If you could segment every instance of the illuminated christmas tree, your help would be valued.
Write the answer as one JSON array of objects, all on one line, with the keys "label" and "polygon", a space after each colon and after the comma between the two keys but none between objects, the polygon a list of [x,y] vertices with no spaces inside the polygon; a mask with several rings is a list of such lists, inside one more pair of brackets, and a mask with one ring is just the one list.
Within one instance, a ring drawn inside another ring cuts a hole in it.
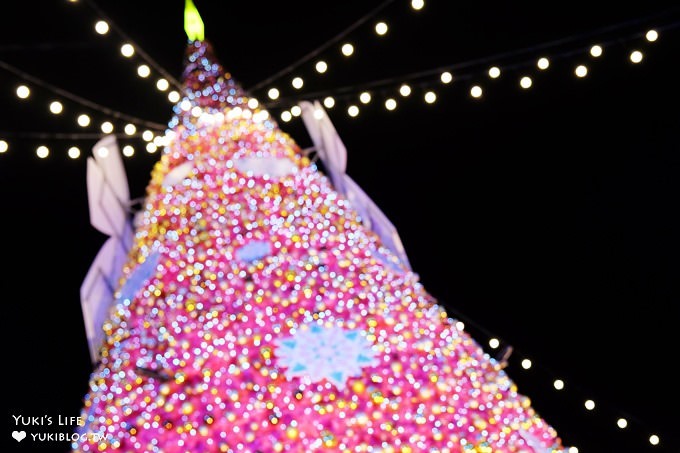
[{"label": "illuminated christmas tree", "polygon": [[[135,221],[134,237],[118,279],[115,300],[102,327],[103,342],[96,350],[98,364],[84,402],[82,433],[105,433],[105,437],[83,436],[72,444],[74,451],[205,452],[301,452],[324,451],[361,452],[566,452],[555,430],[540,417],[502,369],[427,293],[397,247],[389,246],[364,217],[369,215],[352,193],[312,165],[292,138],[223,70],[199,27],[190,29],[183,77],[184,97],[174,108],[162,157],[154,167],[142,211]],[[200,26],[200,18],[188,3],[187,23]]]}]

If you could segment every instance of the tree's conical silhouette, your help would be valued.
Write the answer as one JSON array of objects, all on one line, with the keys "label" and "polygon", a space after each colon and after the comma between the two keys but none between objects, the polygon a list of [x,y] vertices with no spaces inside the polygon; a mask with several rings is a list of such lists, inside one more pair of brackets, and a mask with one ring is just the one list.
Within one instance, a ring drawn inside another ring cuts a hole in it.
[{"label": "tree's conical silhouette", "polygon": [[142,213],[136,223],[135,238],[110,317],[103,326],[106,336],[84,403],[82,436],[73,443],[73,451],[206,452],[541,452],[565,451],[555,430],[540,417],[495,360],[453,322],[408,269],[363,224],[350,204],[335,192],[328,179],[303,156],[298,146],[223,70],[205,40],[189,40],[183,77],[184,97],[177,105],[169,128],[171,139],[153,170]]}]

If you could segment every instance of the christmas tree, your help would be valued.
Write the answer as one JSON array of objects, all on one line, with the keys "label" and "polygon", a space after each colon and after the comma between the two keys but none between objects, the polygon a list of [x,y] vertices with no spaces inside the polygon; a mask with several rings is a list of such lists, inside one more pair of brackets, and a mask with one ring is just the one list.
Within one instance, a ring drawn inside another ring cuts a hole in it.
[{"label": "christmas tree", "polygon": [[555,430],[539,416],[503,370],[429,295],[397,251],[387,246],[327,176],[305,157],[299,147],[220,65],[202,31],[200,18],[189,2],[185,19],[189,34],[183,77],[184,97],[176,106],[168,130],[169,141],[153,170],[142,210],[135,223],[134,239],[123,267],[113,305],[102,328],[104,338],[84,402],[82,435],[72,444],[73,451],[206,452],[541,452],[566,452]]}]

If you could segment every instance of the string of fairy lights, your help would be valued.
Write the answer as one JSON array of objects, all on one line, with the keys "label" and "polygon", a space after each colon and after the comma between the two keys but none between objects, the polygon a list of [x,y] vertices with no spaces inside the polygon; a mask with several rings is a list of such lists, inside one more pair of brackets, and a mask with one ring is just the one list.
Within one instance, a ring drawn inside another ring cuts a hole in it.
[{"label": "string of fairy lights", "polygon": [[[477,100],[484,97],[484,80],[495,80],[507,73],[515,75],[519,89],[528,90],[534,86],[535,73],[548,71],[555,60],[571,58],[576,62],[587,57],[593,66],[610,46],[636,44],[628,50],[628,59],[632,66],[644,62],[646,45],[653,45],[666,31],[679,27],[680,23],[661,24],[656,27],[616,36],[607,40],[598,40],[586,46],[580,43],[563,47],[576,39],[561,40],[511,52],[362,84],[314,92],[304,93],[305,80],[295,72],[309,62],[317,74],[324,74],[331,68],[323,54],[331,49],[350,59],[358,46],[350,37],[352,32],[367,24],[395,0],[387,0],[333,38],[275,74],[250,88],[253,93],[265,90],[269,102],[261,104],[266,108],[279,111],[279,118],[285,123],[301,116],[300,100],[320,100],[326,109],[338,108],[343,104],[346,115],[356,119],[368,104],[380,102],[386,111],[396,110],[403,99],[419,95],[426,105],[436,104],[442,90],[465,82],[470,98]],[[29,102],[40,95],[55,97],[47,105],[52,115],[64,115],[66,102],[73,105],[68,111],[75,111],[74,122],[81,129],[74,133],[14,133],[0,132],[0,154],[10,151],[10,140],[17,139],[76,141],[100,139],[103,134],[113,134],[119,137],[142,139],[146,152],[153,153],[166,145],[166,126],[122,113],[75,95],[0,60],[0,68],[14,75],[19,82],[13,89],[20,102]],[[92,0],[66,0],[72,4],[87,3],[98,16],[93,26],[96,33],[103,37],[115,31],[121,39],[116,50],[123,59],[137,61],[135,71],[139,79],[153,81],[154,87],[173,105],[181,100],[181,85],[148,55],[102,12]],[[487,348],[495,353],[504,367],[510,357],[518,357],[521,369],[543,368],[553,378],[552,385],[558,393],[578,386],[566,383],[558,374],[533,363],[528,355],[515,350],[501,339],[459,313],[454,313],[461,329],[466,323],[487,337]],[[637,417],[623,415],[625,411],[614,409],[619,415],[612,422],[623,431],[637,424],[646,432],[649,445],[653,447],[661,444],[660,436]],[[391,28],[385,20],[377,19],[371,25],[378,38],[385,36]],[[589,75],[589,64],[578,62],[572,68],[574,77],[579,80]],[[293,95],[284,98],[275,83],[288,76]],[[83,154],[79,146],[71,145],[66,153],[69,158],[78,160]],[[45,143],[36,147],[36,156],[42,160],[52,153]],[[592,398],[585,398],[582,407],[587,411],[594,411],[600,405]],[[417,13],[425,7],[425,0],[410,0],[411,9]],[[123,155],[129,158],[136,154],[133,145],[127,145],[122,148]],[[569,453],[578,453],[578,447],[570,447]],[[94,117],[99,117],[97,132]],[[606,30],[595,30],[593,36]],[[606,29],[610,33],[616,26]]]}]

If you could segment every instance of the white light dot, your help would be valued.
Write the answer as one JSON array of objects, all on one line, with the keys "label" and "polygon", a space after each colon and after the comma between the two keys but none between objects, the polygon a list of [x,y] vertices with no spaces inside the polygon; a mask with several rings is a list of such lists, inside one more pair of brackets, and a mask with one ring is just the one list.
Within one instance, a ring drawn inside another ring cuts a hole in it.
[{"label": "white light dot", "polygon": [[532,85],[532,80],[530,77],[526,76],[525,76],[520,79],[520,86],[525,89],[530,88]]},{"label": "white light dot", "polygon": [[494,349],[498,348],[500,344],[499,340],[495,338],[491,338],[488,343],[491,348]]},{"label": "white light dot", "polygon": [[630,61],[637,64],[641,62],[643,58],[643,54],[639,51],[635,50],[636,51],[631,52],[630,57]]},{"label": "white light dot", "polygon": [[494,66],[494,67],[489,68],[488,73],[489,77],[494,78],[494,79],[499,77],[501,73],[500,68]]},{"label": "white light dot", "polygon": [[579,453],[579,451],[577,447],[573,446],[568,449],[568,453]]},{"label": "white light dot", "polygon": [[97,152],[98,156],[104,158],[108,157],[109,153],[109,149],[106,147],[101,147],[97,149]]},{"label": "white light dot", "polygon": [[481,87],[476,85],[472,87],[471,86],[470,92],[471,96],[475,98],[480,98],[482,95],[483,91]]},{"label": "white light dot", "polygon": [[191,110],[192,106],[192,102],[187,99],[183,99],[181,103],[180,102],[180,107],[183,111],[187,112],[187,111]]},{"label": "white light dot", "polygon": [[134,154],[134,149],[131,145],[127,145],[123,147],[122,152],[124,156],[129,157],[133,156]]},{"label": "white light dot", "polygon": [[361,102],[364,104],[368,104],[371,100],[371,94],[368,92],[362,92],[359,97],[360,102]]},{"label": "white light dot", "polygon": [[580,78],[582,78],[586,76],[588,72],[588,71],[587,67],[583,65],[580,65],[575,68],[575,75]]},{"label": "white light dot", "polygon": [[157,151],[157,145],[152,142],[150,142],[146,144],[146,149],[148,153],[153,153]]},{"label": "white light dot", "polygon": [[42,145],[36,149],[36,153],[38,157],[42,159],[46,158],[49,154],[49,150],[46,146]]},{"label": "white light dot", "polygon": [[352,55],[354,51],[354,47],[353,45],[349,43],[342,44],[341,51],[344,56],[350,56]]},{"label": "white light dot", "polygon": [[553,383],[553,385],[556,390],[560,390],[564,389],[564,382],[560,379],[556,379]]},{"label": "white light dot", "polygon": [[16,88],[16,94],[19,98],[24,99],[28,98],[30,94],[30,89],[25,85],[21,85]]},{"label": "white light dot", "polygon": [[318,73],[324,73],[327,71],[328,67],[327,63],[324,61],[319,61],[315,64],[315,68]]},{"label": "white light dot", "polygon": [[375,25],[375,30],[377,34],[381,36],[386,34],[388,30],[388,27],[386,23],[384,22],[380,22]]},{"label": "white light dot", "polygon": [[584,404],[585,408],[590,411],[594,409],[595,407],[595,402],[592,400],[586,400]]},{"label": "white light dot", "polygon": [[156,85],[157,89],[161,91],[166,91],[169,87],[169,83],[166,79],[162,78],[157,80]]},{"label": "white light dot", "polygon": [[128,43],[124,43],[121,47],[120,51],[123,56],[128,58],[134,55],[135,51],[133,46]]},{"label": "white light dot", "polygon": [[4,153],[8,151],[9,147],[8,143],[4,140],[0,140],[0,153]]},{"label": "white light dot", "polygon": [[124,126],[124,131],[127,135],[131,135],[135,134],[136,130],[136,126],[134,124],[130,123],[129,123]]},{"label": "white light dot", "polygon": [[526,358],[522,360],[521,363],[522,368],[526,370],[531,368],[532,364],[531,360]]},{"label": "white light dot", "polygon": [[660,440],[658,436],[653,434],[649,438],[649,442],[651,445],[655,445],[655,446],[659,444]]},{"label": "white light dot", "polygon": [[350,105],[347,110],[348,114],[352,117],[356,117],[359,113],[359,109],[358,107],[354,105]]},{"label": "white light dot", "polygon": [[103,20],[100,20],[96,22],[95,26],[95,30],[98,34],[103,35],[109,32],[109,26],[107,22]]},{"label": "white light dot", "polygon": [[259,105],[259,101],[258,100],[254,98],[250,98],[247,103],[248,107],[252,109],[256,109]]},{"label": "white light dot", "polygon": [[91,121],[89,116],[85,114],[82,114],[77,117],[77,122],[79,126],[83,127],[87,127],[90,123]]},{"label": "white light dot", "polygon": [[145,130],[142,134],[142,136],[143,140],[148,142],[152,141],[154,136],[153,132],[149,130]]},{"label": "white light dot", "polygon": [[658,33],[657,31],[652,29],[653,30],[649,30],[646,34],[645,37],[649,42],[653,42],[657,40],[658,38]]},{"label": "white light dot", "polygon": [[268,97],[273,100],[274,100],[278,98],[280,94],[278,89],[276,88],[272,88],[268,90]]},{"label": "white light dot", "polygon": [[406,97],[410,95],[411,93],[411,89],[409,85],[405,84],[403,84],[399,89],[399,93],[404,97]]},{"label": "white light dot", "polygon": [[432,91],[429,91],[425,93],[424,98],[425,102],[429,104],[431,104],[435,102],[437,97],[436,95],[437,94]]},{"label": "white light dot", "polygon": [[165,141],[166,141],[164,136],[155,136],[153,140],[153,143],[158,147],[166,146],[165,145]]},{"label": "white light dot", "polygon": [[537,66],[540,70],[544,70],[548,68],[550,64],[549,59],[545,57],[542,57],[537,60]]},{"label": "white light dot", "polygon": [[617,421],[617,425],[620,429],[624,429],[627,427],[628,423],[626,419],[624,418],[619,418]]},{"label": "white light dot", "polygon": [[392,98],[388,98],[385,102],[385,108],[390,111],[396,109],[397,105],[397,104],[396,100]]},{"label": "white light dot", "polygon": [[424,6],[424,0],[412,0],[411,3],[411,7],[415,10],[417,11],[422,9]]},{"label": "white light dot", "polygon": [[599,57],[602,55],[603,51],[602,47],[599,45],[593,45],[590,49],[590,55],[597,58],[598,57]]},{"label": "white light dot", "polygon": [[440,79],[442,83],[446,84],[450,83],[453,79],[453,77],[451,73],[447,71],[445,72],[444,72],[440,75]]},{"label": "white light dot", "polygon": [[143,64],[137,67],[137,73],[140,77],[145,78],[149,76],[151,71],[150,70],[149,66],[145,64]]},{"label": "white light dot", "polygon": [[465,324],[461,321],[457,321],[455,324],[456,328],[460,331],[463,331],[465,327]]},{"label": "white light dot", "polygon": [[168,95],[168,100],[171,102],[175,103],[179,101],[180,97],[180,96],[179,92],[172,90],[174,91],[169,92]]},{"label": "white light dot", "polygon": [[288,122],[291,121],[292,117],[292,114],[288,111],[286,110],[281,113],[281,118],[284,122]]},{"label": "white light dot", "polygon": [[298,117],[301,115],[301,109],[298,105],[294,105],[296,106],[291,107],[290,111],[293,116]]},{"label": "white light dot", "polygon": [[108,121],[106,121],[101,124],[101,131],[108,134],[112,132],[114,128],[112,123]]},{"label": "white light dot", "polygon": [[327,108],[333,108],[335,104],[335,101],[333,97],[327,96],[323,101],[324,106]]},{"label": "white light dot", "polygon": [[50,103],[49,108],[50,112],[54,114],[60,114],[63,110],[63,105],[58,101],[54,101]]},{"label": "white light dot", "polygon": [[291,83],[292,85],[295,89],[299,89],[303,87],[304,82],[303,79],[299,77],[295,77],[292,81]]},{"label": "white light dot", "polygon": [[192,116],[197,117],[201,116],[202,112],[202,108],[198,106],[194,106],[193,108],[192,106],[191,112]]},{"label": "white light dot", "polygon": [[322,109],[318,108],[314,110],[313,115],[315,119],[319,120],[323,118],[324,116],[324,112]]}]

